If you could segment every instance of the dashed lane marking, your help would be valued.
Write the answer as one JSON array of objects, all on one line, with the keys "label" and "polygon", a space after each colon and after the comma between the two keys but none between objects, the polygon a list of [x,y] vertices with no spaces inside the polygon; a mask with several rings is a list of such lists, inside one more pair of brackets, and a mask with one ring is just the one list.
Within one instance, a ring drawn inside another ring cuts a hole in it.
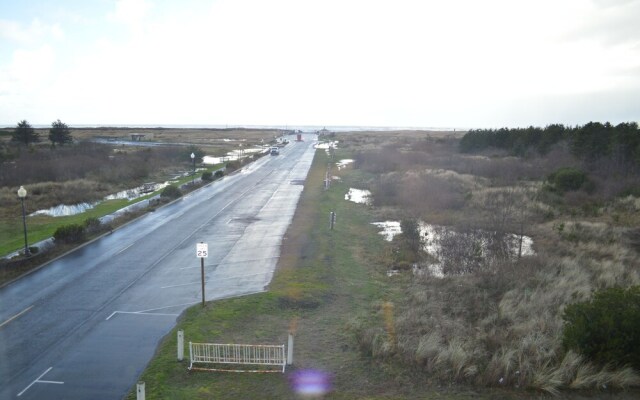
[{"label": "dashed lane marking", "polygon": [[32,305],[15,315],[11,317],[2,323],[0,324],[0,328],[8,324],[14,320],[18,318],[22,315],[31,310],[34,306]]}]

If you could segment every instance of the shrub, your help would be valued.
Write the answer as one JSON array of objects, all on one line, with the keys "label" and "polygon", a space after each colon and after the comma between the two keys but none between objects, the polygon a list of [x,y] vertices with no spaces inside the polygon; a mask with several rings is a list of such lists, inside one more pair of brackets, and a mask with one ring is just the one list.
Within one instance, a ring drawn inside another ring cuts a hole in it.
[{"label": "shrub", "polygon": [[[567,168],[562,168],[554,172],[547,177],[549,184],[557,191],[562,192],[579,190],[589,182],[587,175],[579,169],[569,167]],[[592,190],[593,190],[592,185],[587,185]]]},{"label": "shrub", "polygon": [[422,251],[423,242],[418,221],[414,219],[402,219],[401,222],[401,226],[402,236],[405,240],[408,246],[409,250],[413,253],[415,257],[419,257],[420,252]]},{"label": "shrub", "polygon": [[99,219],[95,217],[89,217],[91,218],[87,218],[84,222],[84,225],[86,230],[88,234],[99,232],[102,228],[100,219]]},{"label": "shrub", "polygon": [[54,233],[54,238],[56,242],[61,243],[75,243],[82,242],[85,238],[86,232],[85,227],[79,224],[71,224],[58,227]]},{"label": "shrub", "polygon": [[212,172],[208,171],[204,171],[206,172],[203,172],[201,177],[202,181],[209,182],[213,180],[213,176]]},{"label": "shrub", "polygon": [[240,160],[231,160],[233,161],[228,161],[226,165],[226,169],[229,171],[234,171],[238,169],[242,166],[242,161]]},{"label": "shrub", "polygon": [[214,178],[218,179],[224,176],[224,171],[221,169],[220,169],[216,171],[214,175]]},{"label": "shrub", "polygon": [[182,196],[182,192],[181,191],[178,187],[171,185],[170,185],[163,189],[161,193],[161,198],[170,200],[172,199],[176,199]]},{"label": "shrub", "polygon": [[618,194],[619,197],[625,197],[629,196],[640,197],[640,185],[629,185],[620,191]]},{"label": "shrub", "polygon": [[618,366],[631,366],[636,369],[640,369],[640,286],[635,286],[627,289],[611,288],[596,292],[592,300],[568,305],[563,313],[564,326],[562,342],[565,348],[575,350],[596,363]]}]

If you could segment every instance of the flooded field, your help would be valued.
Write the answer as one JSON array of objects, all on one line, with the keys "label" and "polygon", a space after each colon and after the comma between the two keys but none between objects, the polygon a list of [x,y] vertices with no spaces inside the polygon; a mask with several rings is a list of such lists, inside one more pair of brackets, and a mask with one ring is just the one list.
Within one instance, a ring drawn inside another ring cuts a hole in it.
[{"label": "flooded field", "polygon": [[[171,184],[170,180],[163,183],[148,183],[135,188],[121,191],[111,195],[106,196],[103,200],[104,201],[119,199],[126,199],[130,201],[139,198],[148,194],[162,189]],[[28,216],[45,215],[53,217],[58,217],[69,216],[79,214],[93,208],[102,202],[89,203],[83,203],[72,205],[59,205],[48,209],[38,210]]]},{"label": "flooded field", "polygon": [[[499,257],[512,259],[535,255],[532,238],[524,235],[521,236],[513,233],[500,234],[479,229],[473,229],[462,232],[456,231],[449,227],[429,224],[420,220],[419,225],[420,235],[422,239],[422,249],[436,262],[428,262],[423,268],[415,267],[414,274],[425,273],[438,277],[442,277],[447,273],[461,273],[472,269],[476,266]],[[371,223],[381,229],[379,233],[387,241],[393,241],[394,237],[402,233],[400,221],[385,221]],[[398,272],[393,270],[389,272],[390,277]]]}]

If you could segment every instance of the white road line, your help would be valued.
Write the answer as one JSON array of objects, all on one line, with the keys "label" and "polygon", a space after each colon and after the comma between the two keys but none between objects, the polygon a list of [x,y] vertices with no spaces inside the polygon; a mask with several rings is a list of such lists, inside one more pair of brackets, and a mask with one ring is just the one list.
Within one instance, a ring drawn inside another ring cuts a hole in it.
[{"label": "white road line", "polygon": [[122,249],[115,254],[118,255],[127,250],[128,249],[133,246],[133,243],[128,246]]},{"label": "white road line", "polygon": [[32,305],[15,315],[0,324],[0,328],[8,324],[12,321],[16,319],[30,310],[35,306]]},{"label": "white road line", "polygon": [[175,316],[179,314],[172,314],[152,313],[152,311],[156,311],[166,309],[185,306],[190,305],[198,304],[199,302],[192,302],[179,304],[160,307],[132,312],[120,311],[114,311],[110,316],[105,319],[109,320],[117,314],[151,314],[156,315]]},{"label": "white road line", "polygon": [[37,383],[54,384],[64,384],[64,382],[56,381],[47,381],[39,380],[45,375],[52,370],[53,367],[49,367],[48,369],[32,382],[24,389],[19,393],[18,392],[17,397],[19,397],[32,387],[33,385]]},{"label": "white road line", "polygon": [[135,312],[119,311],[115,311],[105,320],[109,320],[113,317],[118,314],[127,314],[144,315],[165,316],[178,316],[179,314],[160,313],[142,312],[139,311]]},{"label": "white road line", "polygon": [[179,307],[183,306],[192,305],[200,303],[200,301],[196,301],[196,302],[183,303],[181,304],[166,306],[157,308],[142,310],[139,312],[145,312],[156,311],[164,309]]},{"label": "white road line", "polygon": [[259,211],[258,214],[264,210],[274,197],[278,192],[279,189],[276,189],[267,201]]}]

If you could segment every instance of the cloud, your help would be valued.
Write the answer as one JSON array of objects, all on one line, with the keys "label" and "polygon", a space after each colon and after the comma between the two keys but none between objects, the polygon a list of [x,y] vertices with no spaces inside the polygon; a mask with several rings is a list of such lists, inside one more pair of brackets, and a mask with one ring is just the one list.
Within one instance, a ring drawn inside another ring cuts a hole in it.
[{"label": "cloud", "polygon": [[152,4],[146,0],[118,0],[115,5],[115,10],[109,13],[107,17],[110,20],[123,23],[128,25],[133,26],[141,22],[148,14],[152,7]]},{"label": "cloud", "polygon": [[52,47],[48,45],[44,45],[34,50],[15,50],[9,64],[0,68],[0,94],[5,95],[11,94],[20,95],[31,94],[46,84],[55,62],[55,53]]},{"label": "cloud", "polygon": [[[55,74],[39,71],[15,72],[32,56],[14,51],[0,63],[0,86],[15,93],[27,87],[27,74],[34,74],[33,96],[24,111],[41,110],[44,122],[57,118],[88,123],[168,123],[290,124],[441,125],[468,126],[493,120],[506,121],[517,115],[523,120],[543,117],[527,109],[545,110],[551,122],[557,122],[555,109],[567,110],[573,102],[553,100],[573,96],[576,109],[595,93],[611,93],[620,88],[640,88],[640,42],[633,16],[640,15],[639,1],[585,0],[487,1],[341,0],[228,0],[181,2],[154,2],[147,0],[123,0],[100,4],[111,6],[87,13],[73,9],[92,23],[65,23],[65,41],[47,41],[54,27],[36,20],[29,24],[0,22],[0,34],[34,53],[46,43],[54,47],[40,55],[48,66],[57,61]],[[622,108],[621,98],[610,95],[601,97]],[[8,84],[7,75],[20,84]],[[11,59],[12,67],[1,65]],[[596,111],[584,108],[584,114]]]},{"label": "cloud", "polygon": [[25,25],[17,21],[5,20],[0,20],[0,38],[8,40],[20,44],[28,44],[26,45],[36,44],[51,37],[55,39],[60,39],[64,37],[64,33],[59,24],[46,24],[42,22],[37,18],[34,18],[29,25]]},{"label": "cloud", "polygon": [[637,19],[640,14],[640,0],[593,0],[593,7],[587,7],[577,10],[573,19],[574,23],[571,29],[566,32],[565,39],[571,41],[594,40],[606,46],[625,45],[633,46],[640,43],[640,24]]}]

